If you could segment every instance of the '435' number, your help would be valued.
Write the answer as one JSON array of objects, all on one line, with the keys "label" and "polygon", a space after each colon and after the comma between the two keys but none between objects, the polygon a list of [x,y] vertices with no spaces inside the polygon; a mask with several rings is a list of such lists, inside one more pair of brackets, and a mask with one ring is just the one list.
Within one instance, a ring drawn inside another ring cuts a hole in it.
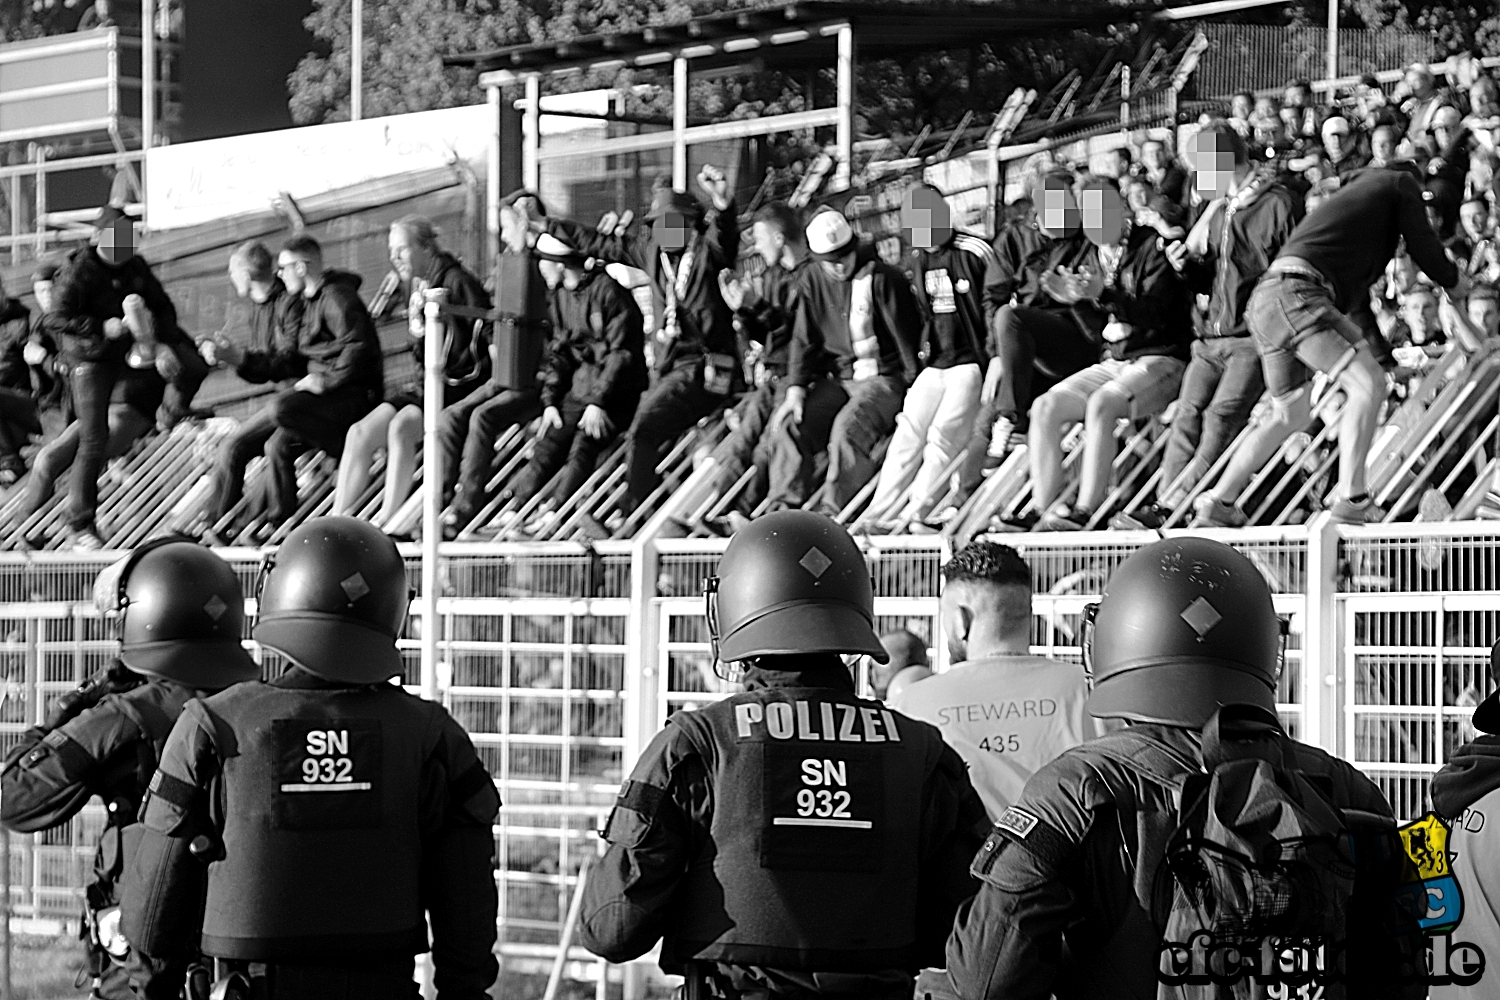
[{"label": "'435' number", "polygon": [[1019,752],[1021,746],[1019,736],[1015,734],[999,734],[981,739],[978,745],[981,750],[998,754]]},{"label": "'435' number", "polygon": [[305,783],[344,783],[352,780],[353,760],[347,757],[324,757],[315,759],[309,758],[302,761],[302,773]]}]

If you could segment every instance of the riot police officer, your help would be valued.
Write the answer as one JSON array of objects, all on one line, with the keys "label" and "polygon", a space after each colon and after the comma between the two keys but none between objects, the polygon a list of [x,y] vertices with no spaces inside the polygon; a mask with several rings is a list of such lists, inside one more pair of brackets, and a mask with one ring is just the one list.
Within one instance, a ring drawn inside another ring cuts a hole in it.
[{"label": "riot police officer", "polygon": [[[493,826],[500,800],[465,731],[440,705],[411,696],[390,681],[404,672],[396,641],[411,599],[404,563],[393,542],[369,523],[344,516],[311,519],[288,536],[263,572],[255,639],[293,664],[279,679],[238,686],[188,708],[172,732],[142,810],[143,838],[126,878],[125,932],[143,954],[161,959],[198,950],[216,960],[217,992],[268,1000],[324,1000],[331,997],[414,1000],[414,956],[427,950],[430,917],[438,994],[444,1000],[483,1000],[495,978],[496,898]],[[147,997],[171,997],[181,983],[160,983],[150,970],[131,969],[136,987]]]},{"label": "riot police officer", "polygon": [[[946,974],[924,974],[918,995],[1017,1000],[1100,998],[1321,996],[1329,999],[1425,997],[1420,930],[1399,908],[1400,856],[1391,809],[1377,786],[1348,763],[1285,736],[1275,713],[1283,631],[1264,578],[1246,556],[1207,538],[1178,537],[1148,545],[1127,559],[1112,576],[1085,637],[1085,659],[1094,679],[1087,709],[1097,717],[1124,719],[1128,728],[1070,749],[1031,776],[1018,801],[1003,813],[971,868],[982,887],[958,915],[948,947]],[[1296,816],[1320,815],[1340,831],[1333,843],[1348,846],[1350,897],[1296,890],[1290,897],[1244,895],[1240,905],[1268,907],[1293,899],[1304,907],[1296,919],[1340,925],[1343,939],[1316,953],[1317,969],[1292,968],[1277,939],[1219,950],[1207,934],[1180,949],[1166,935],[1185,895],[1180,880],[1198,874],[1176,865],[1182,822],[1175,799],[1199,802],[1185,788],[1229,788],[1228,776],[1247,774],[1263,784],[1233,788],[1240,798],[1213,799],[1218,823],[1263,823],[1257,834],[1277,833]],[[1277,811],[1252,809],[1284,787],[1311,794],[1338,812],[1337,821],[1302,798],[1303,814],[1279,799]],[[1267,986],[1264,978],[1296,974],[1300,984]],[[1212,762],[1222,756],[1239,764],[1227,771]]]},{"label": "riot police officer", "polygon": [[845,530],[825,515],[785,510],[754,520],[733,536],[707,589],[709,627],[719,659],[742,667],[744,691],[702,710],[678,712],[647,748],[621,792],[603,835],[610,845],[584,891],[579,937],[586,948],[614,963],[635,959],[662,939],[661,968],[688,976],[690,996],[703,987],[730,998],[837,996],[907,1000],[918,968],[941,961],[942,939],[957,907],[976,887],[965,871],[989,824],[961,760],[931,725],[900,716],[876,701],[857,698],[851,673],[839,653],[888,658],[873,628],[873,586],[863,556]]},{"label": "riot police officer", "polygon": [[[211,550],[173,535],[148,541],[97,576],[94,597],[100,612],[115,621],[121,646],[118,657],[80,688],[60,697],[42,725],[28,730],[7,757],[0,781],[0,822],[20,833],[44,830],[66,823],[96,794],[105,802],[109,815],[96,852],[94,872],[87,888],[83,935],[89,947],[89,969],[94,978],[94,997],[133,998],[123,964],[129,948],[120,931],[118,881],[140,833],[134,819],[173,725],[188,702],[257,676],[260,670],[242,646],[244,599],[235,571]],[[179,983],[185,961],[172,967]]]}]

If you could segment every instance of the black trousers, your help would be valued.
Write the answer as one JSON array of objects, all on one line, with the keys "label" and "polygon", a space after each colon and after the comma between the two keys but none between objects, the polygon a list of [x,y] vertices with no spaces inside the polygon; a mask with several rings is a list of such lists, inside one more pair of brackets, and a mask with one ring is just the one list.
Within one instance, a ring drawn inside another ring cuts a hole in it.
[{"label": "black trousers", "polygon": [[1007,306],[996,314],[994,336],[1002,373],[996,399],[998,413],[1010,419],[1018,432],[1027,430],[1030,405],[1053,384],[1099,361],[1099,349],[1084,333],[1070,313],[1062,310]]},{"label": "black trousers", "polygon": [[455,487],[461,488],[458,501],[471,517],[483,504],[485,490],[493,470],[496,440],[508,427],[529,422],[541,414],[540,392],[533,390],[512,390],[489,384],[474,392],[461,401],[444,409],[440,416],[440,436],[443,448],[445,500],[453,495]]},{"label": "black trousers", "polygon": [[207,511],[211,523],[217,523],[239,502],[243,495],[246,467],[256,456],[263,453],[269,440],[276,430],[275,401],[274,397],[241,424],[221,443],[211,475],[210,497]]},{"label": "black trousers", "polygon": [[600,438],[589,437],[578,428],[587,404],[569,394],[558,406],[563,422],[561,427],[551,429],[537,441],[530,461],[511,489],[511,494],[523,503],[531,499],[561,468],[562,472],[552,495],[563,501],[579,489],[596,468],[599,458],[619,436],[621,429],[629,425],[634,414],[636,399],[606,412],[613,426],[613,431]]},{"label": "black trousers", "polygon": [[708,392],[703,386],[702,362],[692,366],[684,365],[667,373],[641,398],[627,437],[627,504],[632,510],[645,501],[660,483],[657,466],[682,434],[727,403],[730,398]]},{"label": "black trousers", "polygon": [[271,408],[277,427],[266,442],[265,450],[271,469],[271,493],[267,519],[279,525],[295,513],[297,506],[295,460],[300,451],[310,449],[320,450],[335,458],[341,454],[347,430],[379,403],[378,393],[362,387],[346,386],[318,394],[297,390],[276,397]]}]

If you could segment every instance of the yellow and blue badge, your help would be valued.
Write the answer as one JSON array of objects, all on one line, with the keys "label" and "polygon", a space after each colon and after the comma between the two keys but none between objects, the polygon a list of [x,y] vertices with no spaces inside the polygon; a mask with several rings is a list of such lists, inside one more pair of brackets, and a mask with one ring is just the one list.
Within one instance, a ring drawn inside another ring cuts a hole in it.
[{"label": "yellow and blue badge", "polygon": [[1405,853],[1403,881],[1400,897],[1426,933],[1436,935],[1454,929],[1462,919],[1463,903],[1460,889],[1451,867],[1451,856],[1448,851],[1449,827],[1442,819],[1431,812],[1400,828],[1399,833]]}]

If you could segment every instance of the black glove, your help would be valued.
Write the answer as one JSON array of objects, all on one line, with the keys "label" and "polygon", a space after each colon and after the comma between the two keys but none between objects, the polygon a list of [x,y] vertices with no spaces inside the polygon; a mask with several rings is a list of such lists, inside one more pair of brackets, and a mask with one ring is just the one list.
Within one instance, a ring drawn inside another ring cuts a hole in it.
[{"label": "black glove", "polygon": [[145,678],[117,660],[99,671],[80,687],[59,697],[43,724],[43,728],[49,732],[61,727],[84,711],[94,706],[104,697],[110,694],[128,691],[144,682]]}]

